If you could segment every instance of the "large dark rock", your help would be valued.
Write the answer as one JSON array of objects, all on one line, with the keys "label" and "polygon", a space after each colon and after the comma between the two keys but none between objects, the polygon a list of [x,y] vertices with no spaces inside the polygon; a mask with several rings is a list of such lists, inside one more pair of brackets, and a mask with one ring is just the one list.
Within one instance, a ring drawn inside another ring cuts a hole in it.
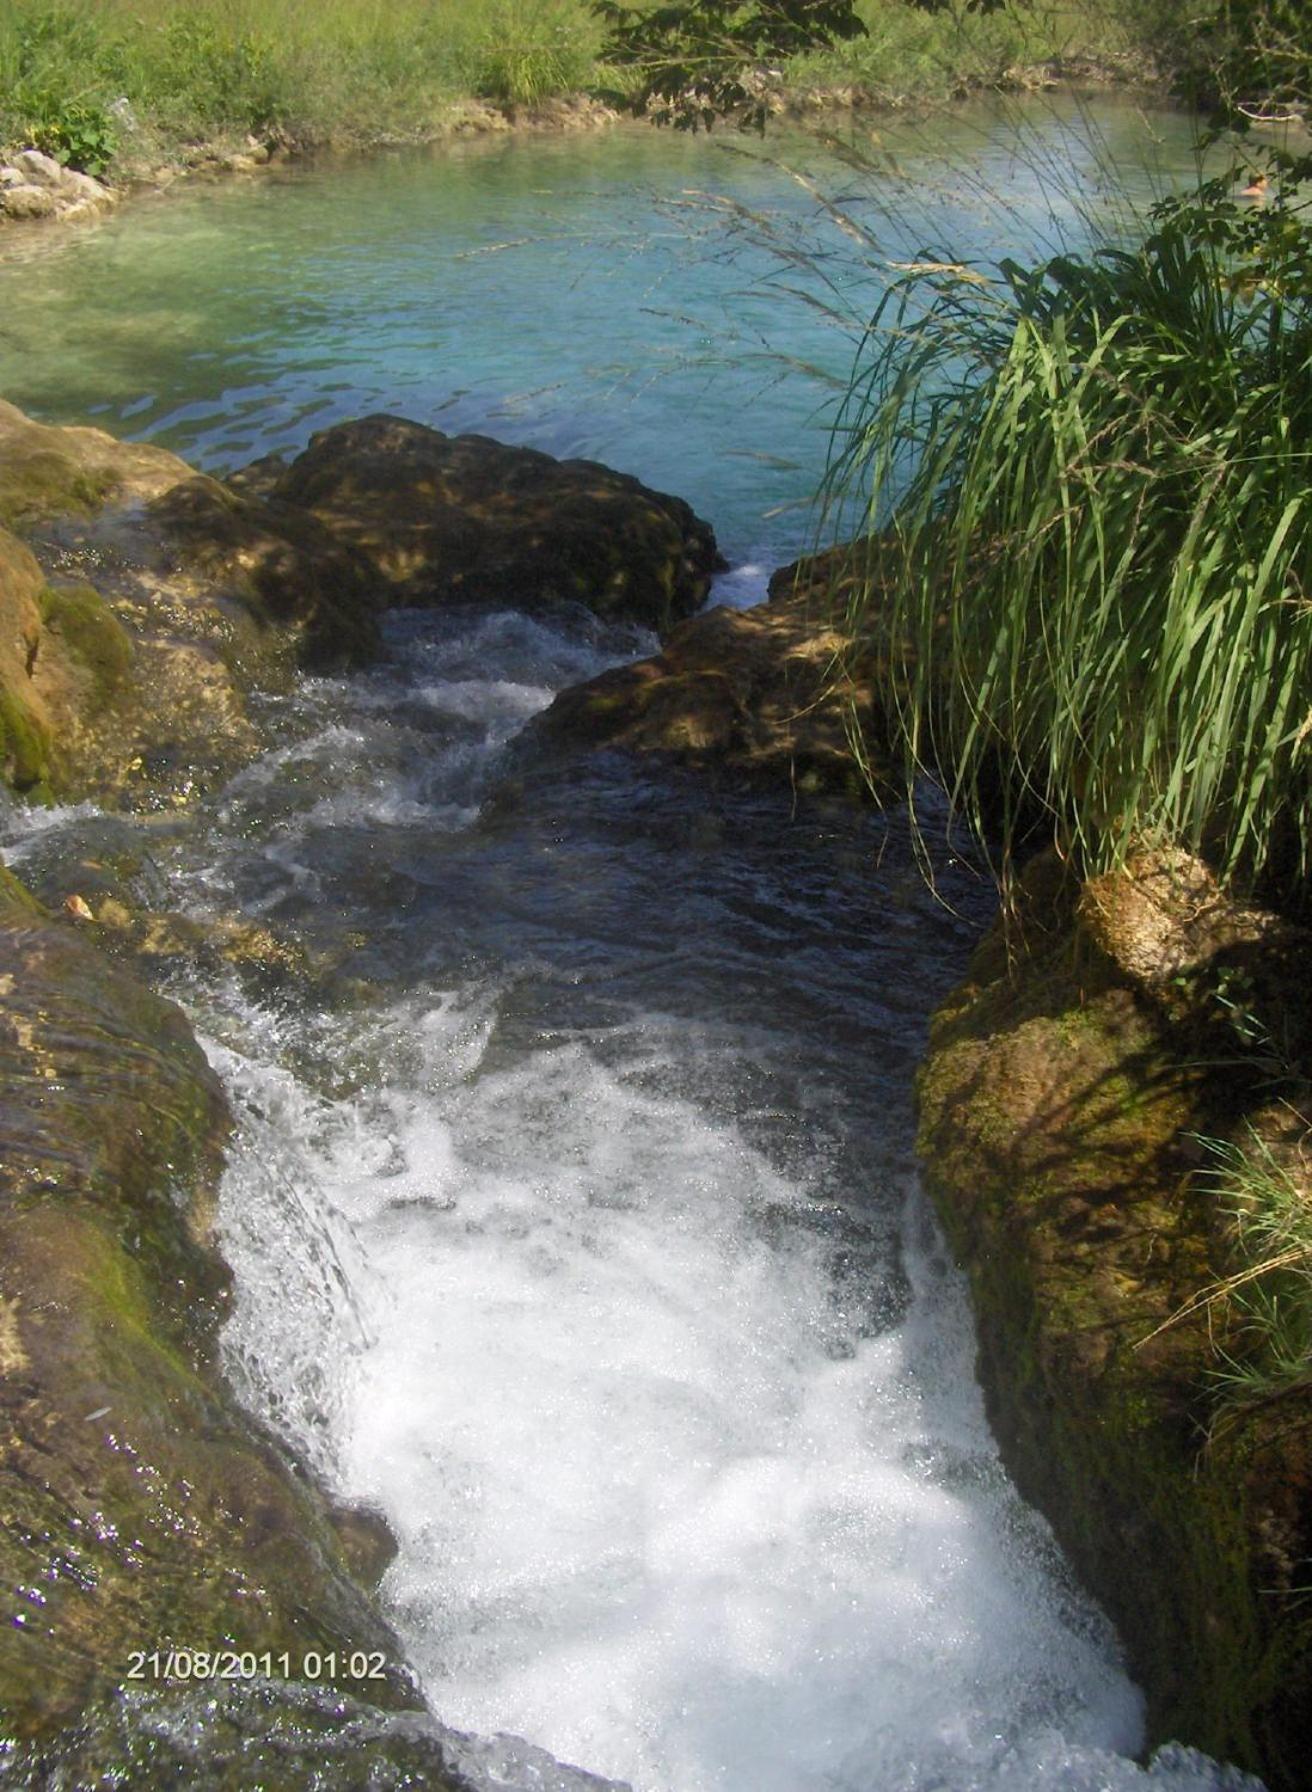
[{"label": "large dark rock", "polygon": [[379,415],[325,430],[284,470],[261,468],[255,479],[266,498],[312,512],[337,539],[367,557],[394,604],[473,603],[528,607],[564,601],[580,602],[602,616],[635,620],[661,630],[697,609],[706,598],[711,574],[722,566],[711,529],[682,500],[646,488],[636,479],[589,461],[565,461],[475,435],[453,437],[401,418]]},{"label": "large dark rock", "polygon": [[147,516],[189,571],[240,601],[260,631],[278,631],[295,643],[296,663],[310,671],[366,664],[379,650],[377,619],[386,594],[368,557],[335,536],[313,514],[275,499],[263,499],[200,474],[180,482],[152,503]]}]

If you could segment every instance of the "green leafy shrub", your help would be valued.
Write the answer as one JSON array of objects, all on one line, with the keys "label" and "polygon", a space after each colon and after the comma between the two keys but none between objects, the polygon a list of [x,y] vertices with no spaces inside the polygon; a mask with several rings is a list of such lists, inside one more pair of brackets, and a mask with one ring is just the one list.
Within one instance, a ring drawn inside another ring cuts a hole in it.
[{"label": "green leafy shrub", "polygon": [[766,115],[761,76],[774,64],[834,43],[862,38],[867,30],[852,0],[689,0],[683,4],[639,8],[609,0],[593,0],[593,10],[608,30],[602,56],[617,67],[636,71],[637,79],[624,98],[636,110],[681,129],[709,128],[717,119],[734,113],[741,123],[763,126]]},{"label": "green leafy shrub", "polygon": [[104,175],[117,149],[117,135],[113,121],[105,109],[93,103],[63,100],[49,93],[23,94],[19,103],[19,116],[25,120],[22,132],[34,147],[50,155],[61,164],[95,176]]},{"label": "green leafy shrub", "polygon": [[590,35],[582,26],[575,7],[553,4],[548,0],[511,0],[495,7],[469,47],[467,76],[475,94],[501,103],[531,106],[553,96],[577,91],[588,83],[594,66]]},{"label": "green leafy shrub", "polygon": [[237,126],[259,133],[279,125],[288,107],[289,75],[268,39],[201,11],[179,11],[158,28],[146,68],[158,100],[172,99],[202,124]]}]

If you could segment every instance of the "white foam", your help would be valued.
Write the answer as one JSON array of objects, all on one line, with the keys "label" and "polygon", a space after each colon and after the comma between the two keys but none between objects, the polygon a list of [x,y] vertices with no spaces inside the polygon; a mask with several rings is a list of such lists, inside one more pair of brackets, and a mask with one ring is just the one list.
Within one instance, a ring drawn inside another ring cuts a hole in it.
[{"label": "white foam", "polygon": [[[491,1011],[452,1001],[429,1012],[397,1011],[372,1042],[389,1060],[381,1093],[333,1107],[283,1102],[277,1118],[334,1234],[351,1236],[353,1337],[338,1324],[338,1398],[313,1403],[333,1415],[338,1483],[386,1511],[401,1546],[385,1585],[393,1613],[438,1716],[465,1731],[524,1735],[560,1759],[650,1792],[1132,1791],[1150,1784],[1188,1792],[1230,1784],[1202,1757],[1174,1756],[1147,1774],[1126,1758],[1141,1742],[1141,1708],[1104,1622],[1065,1581],[1043,1525],[1023,1508],[1001,1472],[971,1375],[972,1337],[962,1286],[939,1252],[917,1194],[906,1192],[903,1254],[914,1292],[907,1318],[880,1336],[856,1336],[835,1300],[836,1247],[815,1189],[789,1182],[735,1132],[685,1100],[649,1093],[669,1031],[632,1034],[627,1065],[607,1068],[581,1042],[538,1051],[508,1068],[479,1068]],[[236,1238],[245,1338],[258,1336],[269,1302],[292,1299],[285,1264],[277,1284],[251,1260],[267,1247],[255,1216]],[[238,1162],[227,1204],[247,1208],[265,1199]],[[295,1299],[340,1301],[318,1276]],[[275,1386],[304,1372],[270,1363]],[[487,1777],[487,1787],[547,1782]]]},{"label": "white foam", "polygon": [[753,607],[765,601],[768,595],[768,588],[773,569],[770,565],[753,561],[734,566],[714,578],[707,602],[708,607],[720,605],[737,608]]}]

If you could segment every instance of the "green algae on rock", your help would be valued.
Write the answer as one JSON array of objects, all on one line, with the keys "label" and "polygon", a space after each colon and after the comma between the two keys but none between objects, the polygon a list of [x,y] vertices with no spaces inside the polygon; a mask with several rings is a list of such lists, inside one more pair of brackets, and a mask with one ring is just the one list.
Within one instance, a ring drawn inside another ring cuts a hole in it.
[{"label": "green algae on rock", "polygon": [[125,503],[153,498],[192,473],[187,464],[167,451],[146,444],[124,443],[97,428],[44,425],[27,417],[14,406],[0,400],[0,522],[11,527],[53,516],[94,511],[110,501]]},{"label": "green algae on rock", "polygon": [[252,470],[263,496],[312,513],[339,540],[366,557],[393,604],[477,603],[529,608],[559,602],[579,602],[604,617],[638,621],[661,631],[696,610],[706,597],[712,572],[724,567],[711,530],[681,499],[645,488],[637,479],[593,462],[564,460],[476,435],[452,436],[400,418],[380,414],[325,430],[286,468],[265,461]]},{"label": "green algae on rock", "polygon": [[966,982],[937,1014],[919,1083],[921,1148],[927,1183],[973,1288],[979,1340],[979,1374],[1005,1459],[1022,1492],[1047,1515],[1078,1571],[1113,1616],[1149,1702],[1150,1741],[1179,1739],[1263,1772],[1274,1789],[1300,1786],[1312,1743],[1312,1629],[1301,1588],[1312,1543],[1312,1412],[1253,1412],[1208,1433],[1217,1314],[1195,1298],[1230,1267],[1194,1136],[1237,1124],[1247,1085],[1116,962],[1078,921],[1075,896],[1052,859],[1040,859],[1027,874],[1018,914],[980,947]]},{"label": "green algae on rock", "polygon": [[383,606],[378,578],[367,558],[336,538],[315,516],[293,506],[260,498],[202,475],[178,483],[149,507],[149,518],[191,571],[243,600],[265,647],[280,633],[294,646],[296,664],[317,671],[367,664],[379,651],[377,616]]},{"label": "green algae on rock", "polygon": [[364,1690],[382,1706],[415,1707],[418,1696],[398,1664],[394,1642],[349,1570],[364,1557],[356,1521],[339,1534],[327,1504],[238,1406],[216,1370],[215,1347],[230,1280],[212,1240],[214,1191],[229,1120],[221,1091],[180,1012],[116,968],[77,935],[7,903],[0,912],[0,1390],[5,1422],[0,1455],[0,1556],[10,1608],[0,1634],[0,1734],[39,1745],[126,1678],[134,1652],[178,1648],[289,1654],[299,1667],[306,1648],[337,1657],[344,1669],[325,1678],[346,1688],[350,1652],[378,1653],[387,1671]]}]

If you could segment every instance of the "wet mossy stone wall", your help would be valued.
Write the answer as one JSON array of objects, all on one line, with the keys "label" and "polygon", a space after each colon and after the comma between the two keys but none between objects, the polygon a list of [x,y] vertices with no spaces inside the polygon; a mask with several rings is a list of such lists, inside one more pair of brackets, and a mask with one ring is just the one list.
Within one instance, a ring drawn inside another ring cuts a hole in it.
[{"label": "wet mossy stone wall", "polygon": [[1312,1754],[1312,1615],[1306,1598],[1312,1552],[1312,1413],[1305,1399],[1216,1421],[1214,1308],[1165,1323],[1231,1268],[1214,1187],[1201,1172],[1196,1134],[1227,1137],[1242,1123],[1249,1085],[1188,1026],[1170,1019],[1093,940],[1054,861],[1033,867],[1017,915],[979,948],[967,979],[937,1014],[919,1083],[920,1139],[926,1182],[973,1289],[979,1344],[978,1369],[993,1427],[1020,1491],[1046,1514],[1077,1569],[1119,1627],[1132,1671],[1147,1693],[1150,1741],[1178,1739],[1262,1773],[1273,1789],[1305,1788]]},{"label": "wet mossy stone wall", "polygon": [[77,934],[0,891],[0,1600],[0,1738],[36,1758],[125,1680],[134,1651],[228,1649],[291,1655],[298,1671],[304,1652],[380,1651],[388,1677],[363,1689],[344,1672],[326,1678],[389,1707],[418,1705],[391,1634],[351,1572],[365,1522],[336,1517],[321,1495],[235,1402],[215,1365],[230,1279],[213,1241],[214,1199],[229,1119],[223,1095],[180,1010],[151,993]]}]

